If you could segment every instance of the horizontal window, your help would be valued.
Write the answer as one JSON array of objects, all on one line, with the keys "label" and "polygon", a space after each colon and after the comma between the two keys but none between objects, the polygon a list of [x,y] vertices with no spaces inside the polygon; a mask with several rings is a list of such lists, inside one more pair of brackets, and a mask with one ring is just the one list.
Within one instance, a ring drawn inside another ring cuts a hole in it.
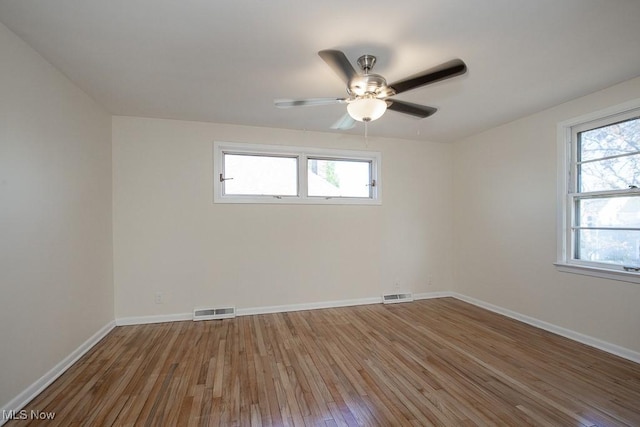
[{"label": "horizontal window", "polygon": [[307,177],[308,193],[309,197],[340,197],[371,198],[372,190],[374,187],[371,175],[372,161],[360,160],[349,160],[327,159],[308,158],[307,162],[308,166],[308,173]]},{"label": "horizontal window", "polygon": [[374,152],[320,149],[315,148],[235,143],[214,142],[214,203],[293,203],[322,204],[381,204],[381,182],[380,175],[381,153]]},{"label": "horizontal window", "polygon": [[225,194],[229,195],[282,196],[294,196],[298,195],[297,182],[298,161],[297,157],[241,154],[233,154],[223,153],[223,175],[227,178],[223,181]]}]

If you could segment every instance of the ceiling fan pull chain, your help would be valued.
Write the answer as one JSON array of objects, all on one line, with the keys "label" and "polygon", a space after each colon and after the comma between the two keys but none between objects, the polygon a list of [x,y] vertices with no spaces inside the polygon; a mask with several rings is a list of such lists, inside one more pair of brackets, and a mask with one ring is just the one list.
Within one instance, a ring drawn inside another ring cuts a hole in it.
[{"label": "ceiling fan pull chain", "polygon": [[365,121],[364,123],[365,131],[365,135],[364,133],[365,139],[365,147],[368,148],[368,122]]}]

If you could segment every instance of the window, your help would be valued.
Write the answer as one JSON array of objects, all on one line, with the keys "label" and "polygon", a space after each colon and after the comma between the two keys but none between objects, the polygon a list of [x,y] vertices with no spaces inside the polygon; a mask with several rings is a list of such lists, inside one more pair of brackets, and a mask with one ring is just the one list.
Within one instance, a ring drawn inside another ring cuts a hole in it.
[{"label": "window", "polygon": [[371,193],[373,180],[371,175],[372,161],[362,160],[354,160],[307,158],[308,174],[307,173],[308,196],[331,197],[342,197],[371,198]]},{"label": "window", "polygon": [[381,154],[376,152],[318,149],[314,148],[234,143],[214,142],[214,203],[293,203],[322,204],[381,204],[380,170],[381,164]]},{"label": "window", "polygon": [[621,112],[606,111],[597,118],[591,117],[585,120],[562,124],[560,129],[564,135],[562,143],[565,170],[561,173],[563,184],[559,252],[559,266],[568,266],[590,271],[599,276],[640,282],[640,108],[629,108]]},{"label": "window", "polygon": [[298,158],[289,156],[273,156],[249,154],[237,154],[223,153],[223,175],[231,178],[222,181],[225,195],[282,196],[298,196],[297,178]]}]

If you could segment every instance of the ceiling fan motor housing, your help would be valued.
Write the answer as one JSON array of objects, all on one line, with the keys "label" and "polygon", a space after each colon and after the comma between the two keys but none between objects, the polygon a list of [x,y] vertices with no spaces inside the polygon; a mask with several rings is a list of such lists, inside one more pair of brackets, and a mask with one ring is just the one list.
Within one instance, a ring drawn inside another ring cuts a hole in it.
[{"label": "ceiling fan motor housing", "polygon": [[358,58],[357,63],[364,74],[355,76],[349,81],[348,94],[360,97],[366,95],[371,95],[375,97],[386,97],[391,96],[386,80],[381,76],[377,74],[370,74],[371,69],[373,68],[376,62],[376,56],[365,54]]},{"label": "ceiling fan motor housing", "polygon": [[366,94],[372,94],[376,96],[380,95],[384,90],[384,96],[389,96],[386,91],[387,87],[386,80],[381,76],[377,74],[364,74],[366,75],[357,76],[353,78],[349,85],[349,93],[358,96],[363,96]]}]

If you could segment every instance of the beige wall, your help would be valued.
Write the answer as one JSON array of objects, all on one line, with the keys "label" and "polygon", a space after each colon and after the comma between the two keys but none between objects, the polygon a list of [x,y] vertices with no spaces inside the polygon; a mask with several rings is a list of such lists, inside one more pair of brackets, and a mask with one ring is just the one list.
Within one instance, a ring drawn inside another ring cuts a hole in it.
[{"label": "beige wall", "polygon": [[110,116],[4,26],[0,24],[0,318],[0,404],[2,408],[113,319],[111,203],[111,177]]},{"label": "beige wall", "polygon": [[[124,117],[113,117],[115,290],[116,294],[116,318],[183,313],[189,313],[197,306],[235,305],[238,309],[375,297],[393,289],[397,279],[402,289],[418,293],[451,289],[451,146],[421,142],[370,138],[367,145],[362,137],[178,121]],[[383,206],[271,205],[213,204],[212,150],[214,140],[270,144],[301,145],[382,152]],[[155,292],[164,293],[165,304],[154,304]]]},{"label": "beige wall", "polygon": [[640,97],[640,77],[627,82],[468,138],[453,145],[455,162],[454,188],[455,200],[455,249],[454,290],[477,299],[636,351],[640,350],[640,285],[559,272],[553,266],[556,259],[557,165],[557,123]]}]

